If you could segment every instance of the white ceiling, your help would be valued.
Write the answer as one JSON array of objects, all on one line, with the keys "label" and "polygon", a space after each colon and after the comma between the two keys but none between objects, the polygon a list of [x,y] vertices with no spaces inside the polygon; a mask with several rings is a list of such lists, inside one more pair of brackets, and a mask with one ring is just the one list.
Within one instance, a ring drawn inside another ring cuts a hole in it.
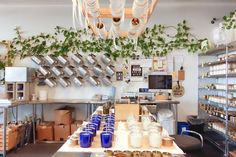
[{"label": "white ceiling", "polygon": [[[42,6],[53,5],[58,6],[64,6],[71,5],[71,0],[0,0],[0,6],[38,6],[38,5]],[[218,4],[222,4],[229,3],[236,4],[236,0],[160,0],[159,5],[209,5],[214,4],[215,6],[216,2]],[[109,0],[99,0],[100,4],[103,5],[109,3]],[[132,0],[126,0],[127,5],[128,4],[130,4],[134,1]]]}]

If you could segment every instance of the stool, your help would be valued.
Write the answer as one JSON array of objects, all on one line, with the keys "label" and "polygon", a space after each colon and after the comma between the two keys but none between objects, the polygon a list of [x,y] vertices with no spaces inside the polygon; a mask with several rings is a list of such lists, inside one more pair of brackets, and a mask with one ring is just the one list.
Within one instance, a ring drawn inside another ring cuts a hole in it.
[{"label": "stool", "polygon": [[[181,133],[181,135],[171,135],[171,137],[173,137],[175,142],[184,152],[188,152],[202,149],[203,145],[203,139],[202,135],[194,131],[188,130],[183,130]],[[183,134],[185,133],[189,133],[194,134],[198,136],[199,136],[200,140],[198,138],[188,135]]]}]

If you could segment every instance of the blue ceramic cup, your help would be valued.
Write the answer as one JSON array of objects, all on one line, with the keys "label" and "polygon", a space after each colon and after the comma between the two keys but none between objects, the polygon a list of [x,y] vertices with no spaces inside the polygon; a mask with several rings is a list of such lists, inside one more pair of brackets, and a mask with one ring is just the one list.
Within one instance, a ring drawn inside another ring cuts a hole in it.
[{"label": "blue ceramic cup", "polygon": [[101,146],[104,148],[108,148],[112,147],[112,138],[113,134],[109,132],[102,132],[100,135],[101,142]]},{"label": "blue ceramic cup", "polygon": [[85,131],[84,131],[80,133],[80,146],[83,148],[87,148],[91,146],[91,139],[92,137],[90,133]]}]

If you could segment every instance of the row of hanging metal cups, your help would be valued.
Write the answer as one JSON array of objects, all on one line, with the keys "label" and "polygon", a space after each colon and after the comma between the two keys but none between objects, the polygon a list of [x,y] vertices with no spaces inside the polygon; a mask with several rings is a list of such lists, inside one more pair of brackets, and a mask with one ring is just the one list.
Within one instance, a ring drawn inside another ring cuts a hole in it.
[{"label": "row of hanging metal cups", "polygon": [[[49,55],[44,57],[44,58],[48,64],[52,65],[54,65],[51,70],[51,71],[49,66],[45,66],[41,64],[45,64],[44,60],[41,58],[44,56],[32,56],[32,58],[31,58],[36,64],[40,65],[39,70],[44,76],[48,76],[50,75],[52,70],[54,75],[59,77],[65,73],[69,76],[71,77],[75,74],[74,67],[72,66],[67,66],[64,68],[64,73],[63,71],[62,72],[63,67],[59,65],[54,66],[57,62],[57,60],[55,60],[53,56]],[[71,58],[78,65],[80,65],[78,69],[78,70],[81,77],[76,77],[73,78],[74,83],[80,86],[82,85],[82,77],[85,77],[89,74],[88,69],[85,65],[81,66],[83,62],[82,56],[78,54],[73,54]],[[111,85],[111,79],[110,81],[111,76],[113,76],[115,72],[113,68],[115,67],[109,65],[107,65],[111,63],[111,60],[105,53],[101,58],[102,61],[106,66],[105,70],[108,76],[103,76],[102,81],[107,85]],[[62,77],[64,78],[59,78],[59,83],[64,87],[70,86],[70,82],[68,77]],[[98,77],[94,76],[89,76],[88,79],[89,83],[96,86],[100,84],[99,80],[98,82]],[[97,61],[95,57],[95,55],[89,54],[86,59],[90,65],[93,65],[97,63]],[[93,71],[96,75],[101,76],[103,71],[100,65],[98,64],[94,66],[93,67]],[[56,84],[55,78],[51,77],[47,78],[46,77],[45,83],[51,87],[54,87]],[[69,62],[66,58],[62,56],[58,56],[57,58],[59,62],[63,65],[67,65]]]}]

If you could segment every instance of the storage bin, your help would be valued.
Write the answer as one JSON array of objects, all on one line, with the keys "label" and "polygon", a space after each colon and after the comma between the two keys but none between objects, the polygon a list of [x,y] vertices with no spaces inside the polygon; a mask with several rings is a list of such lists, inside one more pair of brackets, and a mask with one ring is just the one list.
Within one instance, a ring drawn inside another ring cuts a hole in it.
[{"label": "storage bin", "polygon": [[[189,130],[189,124],[186,122],[178,122],[177,124],[178,128],[177,133],[180,134],[181,134],[181,132],[185,130]],[[187,133],[186,132],[186,134],[187,134]]]},{"label": "storage bin", "polygon": [[173,116],[173,112],[171,110],[167,109],[160,109],[158,112],[158,118],[161,124],[166,131],[167,129],[167,132],[171,135],[175,134],[175,122],[176,122]]},{"label": "storage bin", "polygon": [[195,131],[201,134],[203,134],[204,130],[204,119],[201,119],[194,115],[189,115],[191,116],[187,116],[187,120],[189,124],[189,129],[193,131]]}]

